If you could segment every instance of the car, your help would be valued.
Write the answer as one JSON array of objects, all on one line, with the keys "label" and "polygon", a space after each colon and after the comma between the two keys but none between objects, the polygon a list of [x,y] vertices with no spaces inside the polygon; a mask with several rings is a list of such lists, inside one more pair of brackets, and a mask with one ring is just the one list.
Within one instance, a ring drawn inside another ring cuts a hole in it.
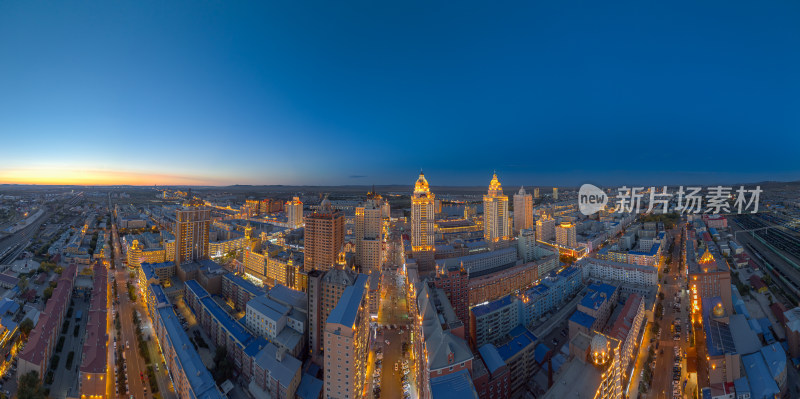
[{"label": "car", "polygon": [[390,341],[388,340],[386,340],[384,341],[386,345],[389,345],[390,343]]},{"label": "car", "polygon": [[157,373],[159,370],[159,366],[157,362],[155,365],[155,369]]},{"label": "car", "polygon": [[397,363],[395,363],[394,368],[395,371],[398,371],[399,367]]}]

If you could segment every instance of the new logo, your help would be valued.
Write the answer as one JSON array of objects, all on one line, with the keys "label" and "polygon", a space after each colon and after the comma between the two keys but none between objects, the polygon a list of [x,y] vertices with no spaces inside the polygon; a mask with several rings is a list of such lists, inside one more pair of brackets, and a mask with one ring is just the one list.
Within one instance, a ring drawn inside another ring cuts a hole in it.
[{"label": "new logo", "polygon": [[608,196],[599,188],[590,184],[584,184],[579,188],[578,199],[579,209],[582,214],[588,216],[598,212],[606,206],[608,202]]}]

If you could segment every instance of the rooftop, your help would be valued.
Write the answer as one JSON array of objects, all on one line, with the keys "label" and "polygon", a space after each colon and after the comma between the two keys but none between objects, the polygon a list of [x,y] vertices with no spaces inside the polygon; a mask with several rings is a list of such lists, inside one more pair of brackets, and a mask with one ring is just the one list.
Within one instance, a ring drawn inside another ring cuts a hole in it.
[{"label": "rooftop", "polygon": [[[280,349],[272,343],[268,343],[258,354],[253,361],[260,367],[270,373],[271,377],[280,383],[282,387],[286,388],[290,386],[293,379],[301,370],[302,362],[292,356],[284,350]],[[278,356],[280,351],[284,352]]]},{"label": "rooftop", "polygon": [[[166,337],[174,351],[177,363],[185,375],[196,398],[201,399],[223,399],[222,395],[217,389],[212,376],[208,370],[204,365],[199,355],[183,329],[172,307],[163,307],[156,310],[163,325]],[[169,356],[165,350],[165,356]]]},{"label": "rooftop", "polygon": [[617,287],[604,283],[599,284],[595,283],[588,287],[588,292],[581,301],[580,305],[590,309],[597,310],[617,291]]},{"label": "rooftop", "polygon": [[233,273],[228,273],[223,276],[234,284],[247,291],[254,296],[263,295],[265,292],[261,289],[248,281],[237,275]]},{"label": "rooftop", "polygon": [[482,305],[475,306],[471,310],[476,317],[481,317],[492,312],[510,305],[512,302],[512,296],[508,295],[501,298]]},{"label": "rooftop", "polygon": [[479,352],[486,366],[490,373],[494,372],[505,365],[503,358],[499,354],[497,348],[492,344],[485,344],[479,348]]},{"label": "rooftop", "polygon": [[588,329],[591,329],[596,319],[593,317],[581,311],[575,311],[569,319],[571,321]]},{"label": "rooftop", "polygon": [[333,323],[340,324],[347,327],[354,325],[358,312],[361,301],[365,293],[368,276],[365,274],[358,274],[354,284],[345,289],[335,308],[331,312],[325,323]]},{"label": "rooftop", "polygon": [[224,310],[220,306],[213,298],[207,296],[199,300],[206,311],[228,332],[231,337],[233,337],[242,348],[246,347],[254,337],[237,321]]},{"label": "rooftop", "polygon": [[742,356],[741,360],[743,369],[745,370],[751,391],[751,397],[756,398],[771,398],[780,396],[780,390],[772,377],[762,356],[761,353],[753,353],[753,354]]},{"label": "rooftop", "polygon": [[508,333],[513,338],[506,343],[498,347],[498,354],[505,360],[507,360],[536,342],[537,338],[528,329],[521,325],[517,326]]},{"label": "rooftop", "polygon": [[431,391],[432,398],[437,399],[466,399],[470,398],[477,399],[478,396],[469,373],[466,369],[457,372],[430,379]]}]

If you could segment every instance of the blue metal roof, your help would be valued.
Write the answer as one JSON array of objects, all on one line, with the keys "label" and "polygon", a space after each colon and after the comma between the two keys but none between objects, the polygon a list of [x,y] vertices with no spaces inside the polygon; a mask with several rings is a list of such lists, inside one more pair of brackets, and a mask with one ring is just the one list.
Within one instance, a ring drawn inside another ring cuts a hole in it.
[{"label": "blue metal roof", "polygon": [[501,298],[483,305],[477,306],[471,309],[475,317],[480,317],[490,313],[507,306],[511,305],[512,301],[512,297],[509,295]]},{"label": "blue metal roof", "polygon": [[596,319],[593,317],[581,311],[576,311],[570,316],[569,320],[589,329],[591,329]]},{"label": "blue metal roof", "polygon": [[537,363],[541,365],[543,362],[547,354],[551,349],[549,347],[542,343],[541,343],[536,346],[535,353],[535,359]]},{"label": "blue metal roof", "polygon": [[494,373],[498,369],[506,365],[503,359],[500,355],[497,348],[492,344],[489,343],[484,345],[479,348],[479,352],[490,373]]},{"label": "blue metal roof", "polygon": [[222,399],[223,397],[216,387],[213,378],[208,370],[204,365],[199,355],[183,329],[172,307],[163,307],[156,310],[166,333],[166,337],[169,341],[169,345],[173,348],[176,355],[177,364],[183,371],[195,397],[206,399]]},{"label": "blue metal roof", "polygon": [[650,249],[650,250],[646,252],[642,251],[629,251],[628,254],[635,255],[640,255],[655,256],[658,251],[660,247],[660,243],[655,243]]},{"label": "blue metal roof", "polygon": [[344,291],[336,306],[331,312],[326,322],[340,324],[346,326],[351,326],[354,324],[358,311],[360,303],[365,291],[369,276],[365,274],[359,274],[352,286],[348,286]]},{"label": "blue metal roof", "polygon": [[164,292],[163,288],[159,285],[155,284],[150,284],[150,289],[152,292],[156,302],[156,306],[163,304],[169,304],[168,298]]},{"label": "blue metal roof", "polygon": [[528,330],[523,326],[519,325],[513,329],[508,334],[513,337],[510,341],[498,347],[498,353],[504,361],[512,357],[519,352],[525,349],[530,345],[536,342],[537,338]]},{"label": "blue metal roof", "polygon": [[290,311],[288,308],[275,301],[264,296],[259,296],[250,300],[247,305],[256,311],[266,316],[267,318],[276,322]]},{"label": "blue metal roof", "polygon": [[751,354],[742,357],[742,365],[746,372],[751,392],[751,398],[770,398],[780,395],[780,390],[772,377],[760,352]]},{"label": "blue metal roof", "polygon": [[256,336],[244,349],[244,353],[251,358],[256,356],[269,342],[265,338]]},{"label": "blue metal roof", "polygon": [[763,336],[768,345],[776,341],[773,334],[770,329],[771,323],[768,318],[761,318],[757,320]]},{"label": "blue metal roof", "polygon": [[195,296],[199,299],[211,296],[196,280],[187,280],[185,284],[186,289],[192,291]]},{"label": "blue metal roof", "polygon": [[747,396],[744,394],[749,394],[750,392],[750,387],[748,381],[746,377],[741,377],[741,378],[734,380],[734,388],[737,395]]},{"label": "blue metal roof", "polygon": [[207,296],[200,300],[201,304],[205,310],[207,312],[233,337],[242,348],[246,347],[251,341],[253,337],[247,330],[219,306],[213,298]]},{"label": "blue metal roof", "polygon": [[431,391],[431,395],[433,399],[465,399],[472,398],[477,399],[478,397],[468,371],[465,369],[457,372],[430,379]]},{"label": "blue metal roof", "polygon": [[239,276],[232,273],[227,273],[224,277],[230,281],[234,284],[254,295],[254,296],[263,295],[265,292],[253,284]]},{"label": "blue metal roof", "polygon": [[303,374],[299,385],[296,392],[296,396],[302,399],[317,399],[319,398],[323,388],[323,381],[312,376],[308,374]]},{"label": "blue metal roof", "polygon": [[617,288],[609,284],[604,283],[596,284],[597,283],[589,285],[587,293],[581,301],[581,305],[587,308],[596,310],[600,308],[605,301],[611,299]]},{"label": "blue metal roof", "polygon": [[780,374],[784,373],[786,370],[787,362],[786,353],[783,349],[780,343],[775,343],[761,348],[760,352],[763,357],[769,371],[772,377],[777,380]]}]

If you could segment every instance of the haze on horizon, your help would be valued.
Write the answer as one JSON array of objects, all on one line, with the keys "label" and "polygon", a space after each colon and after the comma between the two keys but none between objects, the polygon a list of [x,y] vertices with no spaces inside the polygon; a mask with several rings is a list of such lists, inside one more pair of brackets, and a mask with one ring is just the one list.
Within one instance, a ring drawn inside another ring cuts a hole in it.
[{"label": "haze on horizon", "polygon": [[0,162],[0,183],[132,185],[329,185],[412,184],[422,166],[432,185],[486,186],[494,169],[506,189],[521,185],[701,184],[800,180],[800,52],[800,3],[786,0],[763,4],[743,1],[671,2],[666,4],[571,2],[506,4],[460,3],[456,6],[426,2],[333,4],[155,3],[113,3],[90,1],[77,4],[11,3],[0,4],[0,53],[8,55],[0,65],[0,134],[4,150]]}]

